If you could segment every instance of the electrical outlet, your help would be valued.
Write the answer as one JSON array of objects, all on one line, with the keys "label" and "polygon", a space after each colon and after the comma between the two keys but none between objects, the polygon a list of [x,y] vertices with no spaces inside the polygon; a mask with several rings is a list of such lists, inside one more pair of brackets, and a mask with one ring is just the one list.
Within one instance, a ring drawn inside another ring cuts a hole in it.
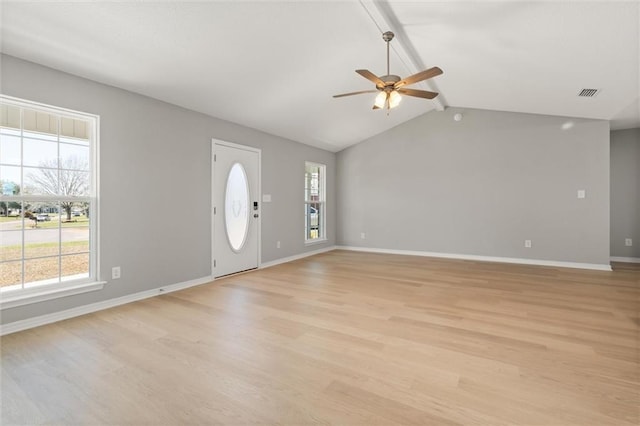
[{"label": "electrical outlet", "polygon": [[532,241],[530,240],[525,240],[524,244],[525,248],[531,248],[532,246]]},{"label": "electrical outlet", "polygon": [[632,239],[630,238],[625,238],[625,246],[630,247],[633,245]]},{"label": "electrical outlet", "polygon": [[112,268],[112,278],[113,280],[118,279],[121,277],[121,268],[118,266]]},{"label": "electrical outlet", "polygon": [[360,235],[361,239],[366,239],[366,235],[363,231]]},{"label": "electrical outlet", "polygon": [[279,241],[277,241],[276,246],[276,248],[280,249],[281,247],[281,242]]}]

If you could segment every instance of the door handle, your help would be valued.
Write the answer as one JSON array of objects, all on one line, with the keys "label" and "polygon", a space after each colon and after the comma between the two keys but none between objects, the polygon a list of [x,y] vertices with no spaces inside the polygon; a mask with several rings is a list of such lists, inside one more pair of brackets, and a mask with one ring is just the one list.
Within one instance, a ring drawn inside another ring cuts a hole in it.
[{"label": "door handle", "polygon": [[257,213],[253,215],[254,218],[258,218],[259,216]]}]

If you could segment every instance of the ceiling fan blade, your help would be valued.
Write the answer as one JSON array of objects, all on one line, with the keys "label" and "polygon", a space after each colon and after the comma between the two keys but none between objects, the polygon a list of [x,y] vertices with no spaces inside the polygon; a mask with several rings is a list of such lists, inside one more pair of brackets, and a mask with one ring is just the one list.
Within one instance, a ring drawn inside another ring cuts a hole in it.
[{"label": "ceiling fan blade", "polygon": [[381,79],[371,72],[367,70],[361,69],[360,70],[356,70],[356,73],[360,74],[362,76],[373,82],[378,86],[384,86],[385,84]]},{"label": "ceiling fan blade", "polygon": [[332,96],[335,98],[343,97],[367,93],[374,93],[379,91],[377,90],[364,90],[366,91],[361,91],[346,93],[335,95]]},{"label": "ceiling fan blade", "polygon": [[412,89],[405,88],[401,88],[397,90],[400,93],[410,96],[418,97],[428,99],[432,99],[436,97],[439,93],[428,91]]},{"label": "ceiling fan blade", "polygon": [[403,86],[412,84],[443,74],[443,71],[437,67],[433,67],[410,76],[402,80],[395,83],[394,88],[398,88]]}]

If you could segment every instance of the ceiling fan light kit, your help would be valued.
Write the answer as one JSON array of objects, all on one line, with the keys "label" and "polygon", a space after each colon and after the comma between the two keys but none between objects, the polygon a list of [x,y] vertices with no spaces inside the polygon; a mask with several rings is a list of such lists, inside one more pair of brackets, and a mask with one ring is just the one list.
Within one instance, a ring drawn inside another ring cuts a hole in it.
[{"label": "ceiling fan light kit", "polygon": [[401,94],[409,96],[418,97],[426,99],[434,99],[439,93],[429,91],[405,88],[404,86],[410,85],[442,74],[444,72],[440,68],[434,67],[420,72],[403,79],[399,76],[390,74],[389,66],[390,48],[389,43],[394,37],[394,32],[388,31],[382,34],[383,38],[387,45],[387,74],[379,77],[365,69],[356,70],[357,73],[376,84],[376,90],[368,90],[346,93],[332,96],[336,98],[366,93],[374,93],[379,92],[375,99],[373,110],[387,108],[387,111],[398,106],[402,98]]},{"label": "ceiling fan light kit", "polygon": [[399,105],[402,99],[400,95],[397,91],[393,91],[389,93],[389,97],[388,101],[389,105],[389,108],[394,108]]}]

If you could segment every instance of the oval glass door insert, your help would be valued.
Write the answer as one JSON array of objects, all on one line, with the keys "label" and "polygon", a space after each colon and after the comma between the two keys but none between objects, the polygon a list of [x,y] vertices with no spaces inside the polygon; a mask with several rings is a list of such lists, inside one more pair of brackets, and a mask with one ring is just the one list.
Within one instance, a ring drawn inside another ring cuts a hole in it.
[{"label": "oval glass door insert", "polygon": [[247,178],[244,167],[239,163],[235,163],[231,168],[227,179],[225,199],[225,224],[228,240],[231,247],[234,252],[239,252],[242,248],[246,240],[249,222],[249,194]]}]

